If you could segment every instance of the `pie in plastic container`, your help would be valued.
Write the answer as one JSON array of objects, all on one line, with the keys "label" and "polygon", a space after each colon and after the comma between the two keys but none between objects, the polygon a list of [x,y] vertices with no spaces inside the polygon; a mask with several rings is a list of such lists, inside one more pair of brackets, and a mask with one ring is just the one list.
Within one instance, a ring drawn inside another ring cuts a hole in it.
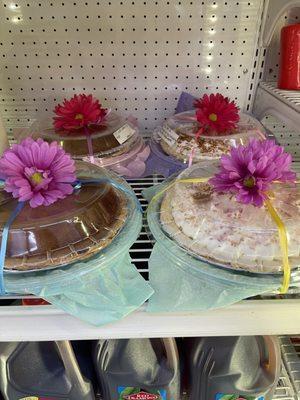
[{"label": "pie in plastic container", "polygon": [[[77,161],[76,166],[77,179],[81,182],[71,195],[47,207],[43,206],[32,208],[27,203],[10,226],[5,260],[4,271],[34,271],[44,269],[54,268],[86,259],[98,253],[109,245],[124,227],[129,223],[136,206],[134,194],[130,195],[130,189],[123,190],[119,187],[126,187],[126,182],[109,171],[88,163]],[[2,189],[0,189],[0,241],[4,225],[18,202]]]},{"label": "pie in plastic container", "polygon": [[139,177],[143,175],[146,169],[146,162],[150,153],[150,148],[139,133],[138,128],[131,122],[111,111],[101,124],[97,125],[89,125],[88,132],[81,128],[71,132],[61,131],[55,131],[53,124],[53,119],[49,118],[38,120],[34,122],[29,130],[23,129],[15,129],[13,133],[18,142],[26,136],[30,136],[35,139],[40,137],[49,142],[56,141],[60,144],[63,149],[71,155],[73,159],[91,162],[86,132],[90,133],[94,159],[94,163],[99,166],[108,168],[125,177]]},{"label": "pie in plastic container", "polygon": [[[218,162],[202,162],[182,172],[178,177],[178,181],[163,194],[161,202],[155,212],[148,217],[151,230],[156,238],[163,232],[167,238],[185,250],[187,254],[218,266],[247,272],[274,274],[282,272],[282,254],[279,242],[278,229],[267,209],[263,207],[259,208],[254,206],[237,202],[233,194],[227,193],[222,194],[214,192],[208,182],[198,183],[188,183],[180,182],[181,179],[194,178],[209,178],[217,172]],[[290,184],[274,183],[272,187],[272,203],[285,225],[288,233],[288,248],[289,260],[291,268],[297,268],[300,264],[300,195],[299,184]]]},{"label": "pie in plastic container", "polygon": [[[87,132],[89,133],[92,141],[93,153],[95,157],[104,157],[123,154],[132,148],[139,137],[139,133],[137,128],[124,118],[115,113],[111,112],[100,125],[94,124],[89,125]],[[65,151],[71,154],[72,158],[80,160],[89,155],[86,132],[83,127],[70,132],[64,131],[55,131],[52,118],[48,118],[34,123],[31,128],[31,135],[33,138],[40,137],[48,142],[57,141]]]},{"label": "pie in plastic container", "polygon": [[165,122],[161,129],[157,130],[153,138],[158,142],[165,153],[185,163],[188,162],[192,149],[194,152],[193,159],[193,163],[205,160],[210,160],[219,159],[222,154],[229,152],[231,147],[235,147],[241,144],[247,144],[250,138],[254,138],[265,139],[264,129],[257,119],[245,113],[240,113],[240,119],[235,130],[226,135],[214,135],[214,133],[202,135],[197,139],[194,137],[200,128],[199,123],[194,119],[196,111],[192,110],[174,115]]}]

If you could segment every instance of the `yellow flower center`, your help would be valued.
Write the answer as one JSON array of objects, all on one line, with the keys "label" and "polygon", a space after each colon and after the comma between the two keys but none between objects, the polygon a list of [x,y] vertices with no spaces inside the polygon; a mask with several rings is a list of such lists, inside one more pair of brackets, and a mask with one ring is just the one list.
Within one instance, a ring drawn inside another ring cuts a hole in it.
[{"label": "yellow flower center", "polygon": [[243,185],[248,188],[253,188],[255,185],[256,181],[254,177],[252,176],[245,178],[243,182]]},{"label": "yellow flower center", "polygon": [[75,115],[75,119],[78,120],[83,120],[84,117],[83,114],[79,113]]},{"label": "yellow flower center", "polygon": [[32,174],[30,178],[33,183],[37,185],[41,183],[42,183],[43,179],[43,177],[41,173],[40,172],[36,172]]},{"label": "yellow flower center", "polygon": [[210,121],[211,120],[212,122],[216,122],[218,118],[216,114],[215,113],[211,113],[208,117]]}]

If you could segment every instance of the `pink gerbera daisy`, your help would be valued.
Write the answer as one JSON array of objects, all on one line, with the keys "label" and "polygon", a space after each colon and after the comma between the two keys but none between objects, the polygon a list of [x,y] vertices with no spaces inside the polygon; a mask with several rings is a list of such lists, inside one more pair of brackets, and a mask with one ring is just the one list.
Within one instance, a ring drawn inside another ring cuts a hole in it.
[{"label": "pink gerbera daisy", "polygon": [[201,99],[196,100],[194,104],[196,109],[196,120],[207,130],[204,133],[221,135],[226,134],[232,130],[236,129],[237,125],[236,125],[239,120],[238,108],[234,101],[230,101],[229,98],[225,97],[218,93],[209,95],[205,94]]},{"label": "pink gerbera daisy", "polygon": [[91,95],[80,94],[75,96],[69,100],[64,99],[63,103],[56,106],[54,111],[56,115],[54,118],[54,126],[57,131],[64,131],[64,135],[69,133],[73,134],[77,131],[84,127],[87,127],[91,124],[100,124],[103,120],[107,113],[107,110],[102,107],[98,100]]},{"label": "pink gerbera daisy", "polygon": [[221,160],[220,171],[209,181],[218,192],[228,192],[235,193],[237,201],[247,204],[252,204],[259,207],[262,206],[267,197],[267,192],[270,188],[271,183],[275,181],[282,182],[294,182],[296,178],[296,174],[290,170],[292,159],[291,155],[285,152],[283,147],[275,144],[275,141],[270,140],[262,141],[251,139],[248,145],[231,148],[231,153],[228,155],[222,155]]},{"label": "pink gerbera daisy", "polygon": [[74,162],[71,158],[56,142],[48,143],[41,139],[34,140],[31,138],[27,138],[20,143],[13,145],[11,149],[6,150],[0,160],[0,175],[5,181],[4,189],[20,201],[29,201],[30,206],[34,208],[42,205],[47,206],[65,197],[73,192],[73,188],[72,184],[76,179]]}]

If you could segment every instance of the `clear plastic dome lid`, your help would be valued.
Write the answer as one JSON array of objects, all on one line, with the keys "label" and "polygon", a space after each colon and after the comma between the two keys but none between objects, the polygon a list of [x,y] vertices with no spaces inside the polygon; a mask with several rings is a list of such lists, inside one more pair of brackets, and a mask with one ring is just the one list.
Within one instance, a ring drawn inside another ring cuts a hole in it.
[{"label": "clear plastic dome lid", "polygon": [[[24,271],[41,269],[69,264],[91,256],[108,246],[129,218],[136,206],[134,198],[121,189],[116,189],[113,183],[127,185],[124,181],[109,171],[88,163],[76,162],[76,176],[80,181],[89,180],[88,184],[83,184],[70,195],[47,207],[43,206],[32,208],[27,203],[10,227],[5,262],[5,270],[13,270]],[[8,194],[0,189],[0,239],[2,235],[3,227],[9,216],[16,206],[17,202]],[[91,182],[94,180],[102,180],[99,182]]]},{"label": "clear plastic dome lid", "polygon": [[[88,129],[92,142],[94,156],[101,157],[105,157],[122,154],[130,150],[135,144],[139,137],[138,130],[136,127],[124,118],[112,112],[111,112],[100,125],[94,124],[89,125]],[[53,121],[50,117],[49,119],[36,122],[31,129],[33,138],[40,137],[49,142],[56,141],[61,145],[66,152],[70,153],[73,158],[78,159],[82,159],[89,155],[87,140],[84,128],[80,128],[73,132],[61,131],[55,131],[53,125]]]},{"label": "clear plastic dome lid", "polygon": [[237,129],[230,132],[226,135],[202,134],[198,139],[194,138],[200,127],[199,123],[194,119],[196,110],[192,110],[174,115],[167,120],[161,129],[158,129],[155,134],[155,138],[160,144],[165,153],[174,157],[183,162],[187,162],[192,150],[194,151],[193,162],[198,162],[204,160],[208,160],[219,159],[222,154],[229,152],[231,147],[235,147],[240,144],[247,144],[250,138],[258,138],[262,140],[265,139],[264,133],[264,129],[257,119],[247,114],[240,113],[240,120],[237,125]]},{"label": "clear plastic dome lid", "polygon": [[[110,167],[116,164],[120,163],[125,162],[142,151],[145,146],[145,143],[143,138],[140,134],[138,136],[132,145],[129,151],[128,151],[124,153],[113,153],[109,158],[109,156],[98,158],[95,159],[95,164],[100,166],[103,167]],[[82,160],[89,162],[89,157],[86,157]]]},{"label": "clear plastic dome lid", "polygon": [[[282,254],[279,242],[278,229],[267,209],[239,203],[232,194],[226,193],[222,194],[214,192],[208,183],[188,183],[178,182],[166,192],[160,206],[158,220],[164,232],[192,255],[221,266],[254,272],[271,273],[279,273],[282,269]],[[286,226],[288,234],[288,247],[290,264],[292,268],[300,266],[300,247],[299,243],[300,227],[300,194],[299,185],[277,183],[272,186],[273,198],[272,203]],[[209,163],[201,163],[181,173],[177,179],[212,177],[217,170],[217,163],[211,162]]]}]

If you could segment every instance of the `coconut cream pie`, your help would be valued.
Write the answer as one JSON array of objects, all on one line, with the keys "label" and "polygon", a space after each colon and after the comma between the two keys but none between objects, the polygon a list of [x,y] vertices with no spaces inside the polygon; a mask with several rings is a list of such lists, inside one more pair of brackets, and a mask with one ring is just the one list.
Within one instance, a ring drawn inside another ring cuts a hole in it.
[{"label": "coconut cream pie", "polygon": [[[282,255],[279,243],[278,229],[265,207],[258,208],[252,205],[239,203],[231,193],[222,194],[214,192],[208,183],[178,183],[167,191],[162,202],[160,218],[162,226],[166,233],[190,253],[216,264],[242,270],[254,272],[272,273],[282,271]],[[284,222],[287,229],[289,242],[288,247],[290,264],[292,268],[300,265],[300,196],[299,185],[283,184],[273,184],[272,189],[272,202],[278,213]],[[203,169],[199,164],[179,174],[178,180],[191,177],[212,176],[216,171],[215,167],[211,169]]]},{"label": "coconut cream pie", "polygon": [[181,161],[187,162],[192,150],[194,151],[193,162],[198,162],[202,160],[208,160],[219,159],[222,154],[229,152],[231,147],[235,147],[240,144],[244,144],[248,143],[249,139],[253,137],[264,139],[264,130],[261,124],[254,118],[246,114],[240,113],[240,118],[236,128],[231,129],[226,135],[209,135],[201,134],[197,139],[195,136],[200,127],[199,123],[194,119],[195,110],[178,114],[168,119],[161,129],[157,133],[156,137],[165,153],[172,156]]}]

